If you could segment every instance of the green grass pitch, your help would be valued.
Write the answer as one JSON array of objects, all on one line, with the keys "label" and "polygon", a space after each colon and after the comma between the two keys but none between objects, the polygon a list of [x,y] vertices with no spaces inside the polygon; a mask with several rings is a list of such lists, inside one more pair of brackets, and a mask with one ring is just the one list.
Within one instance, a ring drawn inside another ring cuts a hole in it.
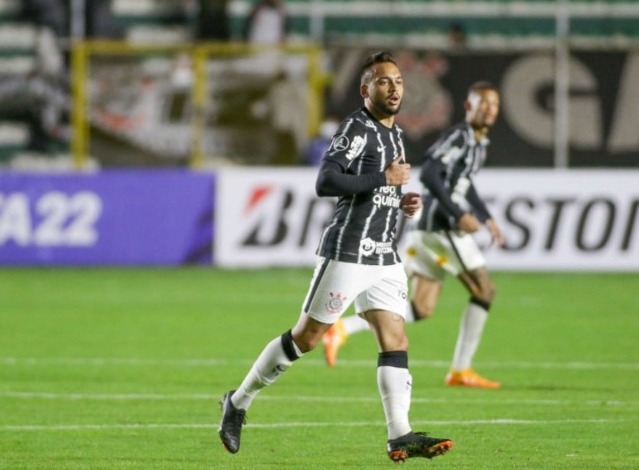
[{"label": "green grass pitch", "polygon": [[[150,269],[0,269],[0,469],[378,469],[394,466],[385,454],[385,424],[376,385],[376,347],[370,332],[352,336],[341,350],[337,367],[330,369],[324,365],[321,347],[302,358],[273,386],[263,391],[250,409],[239,454],[225,453],[216,435],[220,416],[217,402],[222,393],[237,386],[265,344],[294,324],[311,277],[310,269],[224,270],[209,268]],[[456,447],[444,457],[406,461],[405,468],[476,469],[639,469],[639,278],[638,274],[536,273],[495,273],[498,292],[475,364],[476,370],[505,384],[497,391],[446,388],[443,384],[467,295],[452,278],[446,285],[434,318],[408,326],[413,393],[411,419],[414,429],[453,439]]]}]

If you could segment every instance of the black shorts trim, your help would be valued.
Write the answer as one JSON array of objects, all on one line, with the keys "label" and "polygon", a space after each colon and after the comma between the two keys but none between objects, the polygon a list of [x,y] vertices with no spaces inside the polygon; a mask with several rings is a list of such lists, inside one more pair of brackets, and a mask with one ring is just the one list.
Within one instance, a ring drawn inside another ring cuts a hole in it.
[{"label": "black shorts trim", "polygon": [[311,304],[316,293],[320,283],[327,268],[331,260],[327,258],[325,258],[319,270],[318,274],[315,278],[310,288],[308,297],[306,302],[303,307],[303,312],[308,313]]}]

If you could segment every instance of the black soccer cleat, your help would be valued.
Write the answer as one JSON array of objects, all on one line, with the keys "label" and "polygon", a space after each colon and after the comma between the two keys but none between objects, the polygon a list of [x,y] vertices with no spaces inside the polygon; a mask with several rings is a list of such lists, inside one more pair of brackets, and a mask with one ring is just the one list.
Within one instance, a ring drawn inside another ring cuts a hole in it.
[{"label": "black soccer cleat", "polygon": [[222,414],[222,419],[218,431],[222,443],[228,452],[235,453],[239,452],[242,426],[246,423],[245,410],[235,408],[231,401],[231,397],[236,390],[225,393],[219,403]]},{"label": "black soccer cleat", "polygon": [[422,432],[410,432],[406,435],[387,441],[387,450],[389,458],[396,463],[400,463],[409,458],[418,457],[423,457],[429,459],[437,456],[442,455],[453,447],[453,442],[449,439],[431,437]]}]

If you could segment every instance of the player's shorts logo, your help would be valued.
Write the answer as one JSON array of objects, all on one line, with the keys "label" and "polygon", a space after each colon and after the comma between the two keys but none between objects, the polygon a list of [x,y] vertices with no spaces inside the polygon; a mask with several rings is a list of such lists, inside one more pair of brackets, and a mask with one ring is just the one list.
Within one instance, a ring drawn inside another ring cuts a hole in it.
[{"label": "player's shorts logo", "polygon": [[326,311],[333,314],[341,311],[347,298],[339,293],[335,294],[331,292],[329,294],[330,298],[325,305]]}]

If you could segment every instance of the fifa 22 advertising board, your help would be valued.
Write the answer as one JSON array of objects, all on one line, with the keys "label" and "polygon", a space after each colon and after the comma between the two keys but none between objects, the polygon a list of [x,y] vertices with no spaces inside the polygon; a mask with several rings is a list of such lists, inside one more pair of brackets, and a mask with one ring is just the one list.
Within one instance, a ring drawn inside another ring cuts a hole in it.
[{"label": "fifa 22 advertising board", "polygon": [[[491,245],[487,233],[481,232],[476,235],[485,252],[490,267],[494,269],[532,271],[639,271],[639,171],[601,170],[508,170],[484,169],[475,182],[480,193],[484,196],[493,215],[504,231],[507,244],[502,248]],[[315,251],[324,228],[329,222],[337,198],[318,198],[315,193],[316,169],[223,169],[218,172],[214,246],[217,265],[231,267],[291,266],[314,266]],[[419,190],[418,172],[416,170],[406,190]],[[401,224],[400,247],[403,234],[409,224]]]},{"label": "fifa 22 advertising board", "polygon": [[141,265],[179,265],[189,263],[208,264],[212,262],[211,253],[214,176],[185,170],[156,170],[112,170],[93,173],[72,173],[50,174],[9,172],[0,174],[0,266],[13,265],[21,266],[44,265],[48,266]]}]

